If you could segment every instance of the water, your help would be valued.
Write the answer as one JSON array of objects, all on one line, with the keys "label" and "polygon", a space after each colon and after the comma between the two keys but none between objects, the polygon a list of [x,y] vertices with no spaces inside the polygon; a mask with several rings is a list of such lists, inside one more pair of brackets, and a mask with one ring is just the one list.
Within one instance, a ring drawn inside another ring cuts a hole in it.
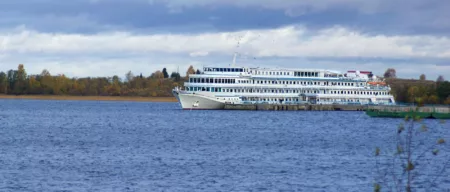
[{"label": "water", "polygon": [[[272,111],[182,111],[176,103],[105,102],[93,101],[44,101],[22,100],[0,100],[0,191],[373,191],[373,181],[376,176],[374,156],[375,147],[386,148],[396,146],[392,143],[398,125],[402,119],[370,118],[362,112]],[[449,143],[450,128],[448,123],[443,125],[436,120],[425,120],[431,131],[426,138],[433,139],[439,134],[447,140],[446,146],[435,159],[441,162],[450,158]],[[450,188],[449,170],[439,182],[440,188]],[[427,167],[421,176],[436,175],[436,170]],[[417,184],[423,187],[423,181]]]}]

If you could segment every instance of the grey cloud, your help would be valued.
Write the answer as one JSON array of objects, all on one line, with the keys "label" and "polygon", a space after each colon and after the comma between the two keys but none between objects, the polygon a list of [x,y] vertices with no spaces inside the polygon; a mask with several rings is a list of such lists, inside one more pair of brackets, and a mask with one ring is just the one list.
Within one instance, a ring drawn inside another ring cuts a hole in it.
[{"label": "grey cloud", "polygon": [[[129,31],[148,32],[161,31],[174,33],[216,31],[229,31],[260,28],[272,28],[292,24],[303,24],[311,28],[321,29],[337,25],[374,34],[428,34],[449,36],[450,32],[450,10],[450,1],[434,0],[369,0],[282,0],[243,0],[239,1],[219,0],[98,0],[73,0],[69,1],[51,0],[14,0],[14,1],[0,1],[0,28],[10,28],[22,25],[41,31],[51,32],[84,33],[92,33],[103,31],[125,30]],[[221,19],[211,20],[212,17]]]}]

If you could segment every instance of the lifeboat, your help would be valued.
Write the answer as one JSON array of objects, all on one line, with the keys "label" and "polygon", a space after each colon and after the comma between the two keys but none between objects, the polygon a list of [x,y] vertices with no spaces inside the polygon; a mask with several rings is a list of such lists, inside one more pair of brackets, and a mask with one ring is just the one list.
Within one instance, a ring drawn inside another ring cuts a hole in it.
[{"label": "lifeboat", "polygon": [[369,85],[386,85],[386,83],[384,82],[368,82]]}]

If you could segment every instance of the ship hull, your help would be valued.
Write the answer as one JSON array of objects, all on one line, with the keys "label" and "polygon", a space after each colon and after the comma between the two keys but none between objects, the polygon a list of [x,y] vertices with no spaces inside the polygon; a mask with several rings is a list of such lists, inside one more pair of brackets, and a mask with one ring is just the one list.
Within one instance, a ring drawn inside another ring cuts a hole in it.
[{"label": "ship hull", "polygon": [[177,91],[172,92],[176,98],[181,106],[182,109],[187,110],[213,110],[224,109],[225,103],[220,101],[215,100],[215,98],[213,98],[196,94],[186,93],[181,93]]}]

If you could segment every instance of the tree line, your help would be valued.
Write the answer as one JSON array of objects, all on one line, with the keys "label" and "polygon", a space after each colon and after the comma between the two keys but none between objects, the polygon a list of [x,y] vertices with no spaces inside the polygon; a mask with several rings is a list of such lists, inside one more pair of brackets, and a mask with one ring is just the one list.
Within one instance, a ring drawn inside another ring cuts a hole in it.
[{"label": "tree line", "polygon": [[405,79],[397,78],[395,69],[389,67],[384,74],[384,78],[387,84],[391,86],[392,91],[391,92],[394,96],[397,102],[407,103],[428,104],[450,104],[450,82],[445,80],[443,76],[440,75],[435,81],[427,80],[425,74],[421,74],[418,79]]},{"label": "tree line", "polygon": [[[49,71],[45,69],[39,74],[28,75],[23,64],[19,64],[16,70],[12,69],[6,72],[0,72],[0,94],[21,95],[61,95],[84,96],[131,96],[154,97],[168,97],[172,96],[171,90],[176,86],[182,86],[190,74],[198,74],[202,72],[190,65],[185,76],[181,76],[178,72],[173,72],[169,75],[168,71],[164,68],[153,73],[147,76],[141,74],[135,75],[130,71],[126,74],[123,80],[116,75],[109,77],[99,77],[69,78],[62,74],[55,75],[51,75]],[[420,75],[419,79],[405,79],[397,78],[395,69],[389,68],[385,72],[383,77],[388,85],[390,85],[392,89],[391,93],[394,95],[397,102],[410,103],[416,102],[424,104],[450,104],[450,82],[445,80],[441,75],[436,81],[427,80],[424,74]]]},{"label": "tree line", "polygon": [[130,70],[125,76],[123,80],[116,75],[109,77],[68,78],[64,74],[52,75],[49,71],[45,69],[39,74],[28,75],[23,64],[19,64],[16,70],[12,69],[6,72],[0,72],[0,94],[19,95],[60,95],[83,96],[122,96],[163,97],[172,96],[171,91],[173,87],[183,84],[189,74],[200,73],[200,71],[194,69],[192,65],[188,69],[184,78],[177,72],[172,72],[170,76],[166,68],[159,70],[147,76],[140,74],[135,76]]}]

